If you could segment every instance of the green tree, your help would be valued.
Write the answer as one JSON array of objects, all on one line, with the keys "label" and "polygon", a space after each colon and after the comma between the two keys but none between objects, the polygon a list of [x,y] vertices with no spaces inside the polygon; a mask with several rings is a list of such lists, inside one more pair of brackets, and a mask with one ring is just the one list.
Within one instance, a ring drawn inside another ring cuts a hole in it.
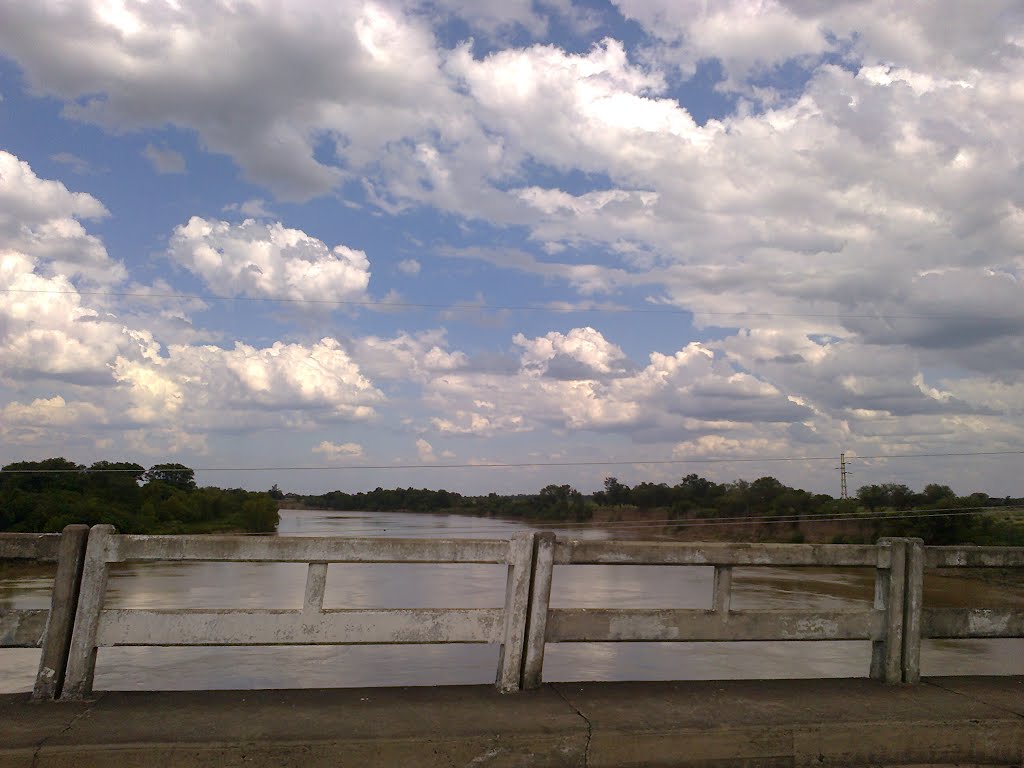
[{"label": "green tree", "polygon": [[185,491],[190,491],[196,489],[196,483],[194,477],[194,470],[184,465],[177,463],[156,464],[144,473],[144,478],[147,483],[156,482],[161,482],[178,489]]},{"label": "green tree", "polygon": [[622,483],[615,477],[607,477],[604,481],[604,497],[608,505],[619,505],[628,503],[630,496],[630,488]]},{"label": "green tree", "polygon": [[259,496],[246,500],[242,505],[240,516],[243,527],[250,531],[270,533],[274,531],[279,523],[279,514],[276,502],[267,496]]},{"label": "green tree", "polygon": [[537,498],[537,517],[548,519],[584,519],[587,515],[586,505],[581,493],[569,485],[552,485],[547,486],[540,491]]},{"label": "green tree", "polygon": [[924,502],[931,505],[942,503],[953,502],[956,498],[954,493],[950,487],[946,485],[934,484],[935,483],[926,485],[923,492]]},{"label": "green tree", "polygon": [[884,488],[876,484],[863,486],[857,490],[857,497],[865,507],[866,506],[872,513],[883,507],[887,501],[887,495]]},{"label": "green tree", "polygon": [[916,495],[906,484],[887,483],[880,486],[885,495],[885,500],[886,506],[890,506],[898,510],[903,510],[911,508],[914,504]]},{"label": "green tree", "polygon": [[770,476],[766,476],[756,479],[750,486],[750,492],[751,502],[761,511],[766,511],[773,505],[777,498],[783,494],[788,489],[777,479]]},{"label": "green tree", "polygon": [[26,492],[35,493],[45,492],[57,489],[81,490],[84,484],[82,473],[84,466],[62,458],[50,458],[45,460],[34,462],[29,461],[12,463],[3,467],[3,474],[0,474],[0,486],[5,490],[21,489]]},{"label": "green tree", "polygon": [[676,486],[677,490],[688,499],[698,504],[702,504],[714,495],[718,486],[713,482],[693,473],[691,473],[683,478],[679,485]]}]

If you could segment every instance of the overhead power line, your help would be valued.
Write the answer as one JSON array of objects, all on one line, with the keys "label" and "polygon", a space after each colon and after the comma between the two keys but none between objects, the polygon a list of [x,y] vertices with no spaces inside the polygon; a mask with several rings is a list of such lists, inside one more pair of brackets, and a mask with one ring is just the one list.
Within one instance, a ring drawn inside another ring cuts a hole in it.
[{"label": "overhead power line", "polygon": [[[616,521],[605,523],[598,521],[552,523],[533,523],[534,527],[545,527],[568,528],[595,526],[603,528],[607,526],[615,526],[620,522],[625,525],[638,526],[642,524],[652,526],[669,526],[693,522],[704,522],[700,519],[663,518],[654,520]],[[914,508],[906,510],[896,510],[890,514],[927,512],[932,513],[949,513],[1016,510],[1024,509],[1024,505],[985,505],[981,506],[934,508]],[[793,518],[801,520],[820,519],[820,516],[794,513],[783,513],[779,514],[749,515],[718,516],[708,519],[719,520],[755,522],[763,521],[772,522],[789,520]],[[860,513],[842,512],[833,514],[871,519],[876,513],[870,512]]]},{"label": "overhead power line", "polygon": [[[578,531],[595,530],[606,531],[633,530],[727,524],[746,525],[820,521],[827,520],[863,520],[890,519],[907,516],[953,516],[975,514],[987,512],[1015,512],[1024,510],[1024,506],[1018,505],[996,506],[982,506],[940,508],[934,509],[913,509],[883,513],[863,512],[834,513],[830,515],[777,514],[742,516],[717,516],[713,518],[684,519],[670,518],[631,521],[541,522],[532,521],[521,523],[532,528]],[[422,530],[447,534],[487,533],[474,526],[451,526],[439,527],[423,525]],[[371,533],[387,529],[388,523],[383,520],[379,525],[365,528],[346,529],[346,534]],[[346,510],[325,510],[283,510],[296,512],[313,511],[341,513]],[[402,529],[403,533],[417,530],[403,524]],[[361,518],[360,522],[372,522]]]},{"label": "overhead power line", "polygon": [[[689,458],[665,460],[629,459],[577,461],[449,463],[346,465],[189,467],[176,469],[159,467],[159,471],[164,473],[185,472],[258,472],[285,471],[333,471],[443,469],[485,469],[646,465],[650,466],[704,464],[835,461],[835,456],[779,456],[781,457]],[[860,461],[892,459],[1024,455],[1024,450],[1002,450],[996,451],[925,453],[883,454],[848,457],[847,461]],[[52,469],[0,469],[1,474],[66,474],[89,473],[138,473],[140,470],[115,468],[91,469],[56,468]]]},{"label": "overhead power line", "polygon": [[[668,528],[673,530],[691,528],[808,523],[914,519],[941,517],[963,517],[990,512],[1020,512],[1024,507],[1018,506],[954,508],[935,510],[909,510],[884,513],[849,513],[820,516],[780,515],[768,515],[745,517],[723,517],[704,519],[645,521],[621,521],[613,523],[592,522],[575,524],[566,522],[560,523],[521,523],[524,527],[537,528],[570,529],[569,533],[593,530],[610,532],[650,530],[656,528]],[[449,534],[485,534],[491,532],[468,527],[423,527],[423,532]],[[387,531],[387,525],[383,523],[379,526],[370,528],[346,529],[345,535],[363,535]],[[416,534],[416,529],[402,526],[403,535]],[[580,529],[571,526],[585,526]]]},{"label": "overhead power line", "polygon": [[[894,512],[886,514],[877,513],[864,515],[854,513],[821,517],[813,516],[795,516],[773,517],[769,520],[736,520],[730,519],[686,520],[676,521],[664,527],[677,528],[731,526],[748,525],[752,522],[756,524],[793,523],[815,523],[862,520],[887,520],[941,517],[958,517],[979,514],[979,511],[931,512],[909,513]],[[611,529],[615,531],[638,529],[638,526],[625,525]],[[1019,507],[996,507],[991,510],[1015,510]]]},{"label": "overhead power line", "polygon": [[[0,288],[0,293],[71,295],[123,298],[187,300],[226,302],[297,304],[388,309],[417,309],[460,312],[516,311],[564,314],[588,313],[630,314],[699,315],[717,317],[800,318],[848,320],[896,320],[959,319],[964,315],[949,313],[855,313],[833,312],[810,313],[804,312],[712,311],[697,309],[599,306],[595,307],[528,304],[448,304],[425,302],[326,299],[283,297],[228,296],[213,294],[163,292],[66,290],[40,289]],[[990,319],[1002,319],[1006,316],[992,315]]]}]

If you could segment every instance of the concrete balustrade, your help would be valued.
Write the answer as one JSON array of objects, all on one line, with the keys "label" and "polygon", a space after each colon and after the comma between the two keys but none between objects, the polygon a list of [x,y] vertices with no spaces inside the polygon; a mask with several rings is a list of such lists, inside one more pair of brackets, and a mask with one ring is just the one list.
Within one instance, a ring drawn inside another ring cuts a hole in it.
[{"label": "concrete balustrade", "polygon": [[1024,611],[1011,609],[973,608],[930,608],[923,605],[923,576],[925,568],[944,570],[959,568],[1024,568],[1024,547],[942,546],[923,546],[920,540],[914,540],[907,565],[908,582],[906,608],[908,623],[913,629],[907,636],[904,654],[904,682],[915,683],[920,680],[920,646],[922,638],[953,639],[1024,637]]},{"label": "concrete balustrade", "polygon": [[[0,534],[0,559],[27,559],[59,563],[50,610],[0,610],[0,647],[41,647],[43,651],[33,697],[79,699],[90,697],[98,647],[147,646],[444,643],[487,643],[500,645],[496,685],[503,693],[542,685],[545,646],[552,642],[871,640],[870,677],[890,684],[919,682],[921,638],[1024,637],[1024,612],[1018,610],[929,608],[923,605],[924,569],[1024,567],[1024,547],[925,547],[919,539],[882,538],[876,545],[720,544],[559,540],[550,532],[520,533],[509,540],[309,538],[230,536],[142,536],[117,534],[111,526],[70,526],[61,534]],[[164,561],[301,562],[308,564],[303,606],[288,610],[254,609],[114,609],[104,606],[110,563]],[[330,563],[484,563],[508,565],[504,606],[481,609],[323,609],[327,574]],[[714,567],[709,609],[551,608],[550,600],[555,568],[586,564]],[[733,568],[867,567],[875,569],[874,601],[864,609],[844,611],[735,611],[732,607]]]},{"label": "concrete balustrade", "polygon": [[[567,642],[651,642],[831,640],[870,640],[874,643],[870,676],[894,684],[902,681],[905,566],[905,540],[883,539],[876,545],[712,544],[556,540],[538,536],[534,583],[542,585],[532,597],[528,635],[530,639],[524,670],[524,688],[541,685],[545,643]],[[685,566],[711,566],[715,568],[710,610],[671,609],[550,608],[548,604],[554,565],[567,566],[583,564]],[[876,571],[875,603],[866,610],[838,612],[792,611],[732,611],[731,606],[732,567],[874,567]]]},{"label": "concrete balustrade", "polygon": [[55,699],[61,694],[79,593],[83,560],[89,529],[87,525],[68,525],[60,534],[0,533],[0,560],[26,560],[43,563],[57,563],[49,610],[0,608],[0,648],[42,648],[32,698],[38,700]]},{"label": "concrete balustrade", "polygon": [[[501,645],[496,683],[501,691],[519,690],[523,656],[533,553],[532,534],[519,534],[508,541],[482,540],[403,539],[291,538],[231,536],[137,536],[116,534],[111,526],[93,527],[86,554],[80,598],[63,696],[71,701],[91,695],[97,648],[119,646],[240,646],[318,644],[323,645],[415,643],[490,643]],[[292,610],[159,610],[111,609],[104,606],[110,563],[155,561],[304,562],[309,564],[303,607]],[[330,563],[473,563],[506,564],[508,568],[505,605],[494,609],[435,609],[325,610],[323,606],[327,569]]]}]

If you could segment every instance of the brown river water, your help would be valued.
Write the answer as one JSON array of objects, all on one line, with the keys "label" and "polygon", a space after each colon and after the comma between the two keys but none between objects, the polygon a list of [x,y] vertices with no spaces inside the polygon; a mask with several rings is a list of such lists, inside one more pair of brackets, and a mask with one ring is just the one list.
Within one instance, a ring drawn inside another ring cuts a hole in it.
[{"label": "brown river water", "polygon": [[[99,651],[95,684],[96,690],[144,690],[466,684],[493,682],[497,664],[497,646],[461,644],[442,645],[198,648],[107,648]],[[867,676],[871,643],[862,641],[823,642],[631,643],[548,644],[543,677],[551,681],[844,677]],[[144,608],[301,608],[306,572],[306,564],[154,563],[113,566],[107,595],[107,607]],[[329,566],[325,608],[501,607],[504,597],[505,567],[495,565],[339,564]],[[712,587],[711,567],[619,566],[556,566],[552,596],[554,607],[710,608]],[[874,573],[867,569],[736,569],[733,575],[732,609],[852,610],[872,601]],[[528,527],[511,522],[452,515],[302,511],[282,511],[278,536],[326,535],[437,538],[505,538]],[[1024,639],[923,642],[922,669],[924,675],[1024,674]],[[1024,587],[928,575],[925,584],[926,606],[1024,607]],[[45,608],[49,606],[50,575],[36,570],[26,573],[0,572],[0,607]],[[32,649],[0,649],[0,693],[30,690],[40,652]],[[627,535],[596,529],[555,530],[562,536],[602,539]]]}]

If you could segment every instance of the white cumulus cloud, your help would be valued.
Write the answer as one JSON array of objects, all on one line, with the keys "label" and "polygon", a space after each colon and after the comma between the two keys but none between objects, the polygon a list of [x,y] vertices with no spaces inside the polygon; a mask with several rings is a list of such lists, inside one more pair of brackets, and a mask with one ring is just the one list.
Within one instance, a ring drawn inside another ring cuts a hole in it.
[{"label": "white cumulus cloud", "polygon": [[8,152],[0,150],[0,249],[19,251],[38,261],[49,276],[61,275],[71,278],[82,278],[94,284],[111,284],[125,280],[127,273],[123,265],[110,258],[102,242],[87,232],[81,222],[106,218],[110,213],[99,200],[88,193],[70,191],[62,182],[39,178],[29,164]]},{"label": "white cumulus cloud", "polygon": [[248,219],[239,224],[193,217],[187,223],[175,229],[168,251],[170,258],[201,277],[213,291],[226,295],[321,301],[344,301],[362,298],[370,280],[369,261],[365,253],[339,244],[331,249],[324,243],[300,230],[288,228],[280,223],[267,224]]},{"label": "white cumulus cloud", "polygon": [[321,454],[325,460],[331,463],[364,457],[364,450],[362,445],[354,442],[336,443],[326,440],[321,442],[312,449],[313,452]]},{"label": "white cumulus cloud", "polygon": [[421,461],[427,463],[433,463],[438,460],[433,447],[429,442],[422,438],[418,438],[416,441],[416,447],[418,456]]}]

